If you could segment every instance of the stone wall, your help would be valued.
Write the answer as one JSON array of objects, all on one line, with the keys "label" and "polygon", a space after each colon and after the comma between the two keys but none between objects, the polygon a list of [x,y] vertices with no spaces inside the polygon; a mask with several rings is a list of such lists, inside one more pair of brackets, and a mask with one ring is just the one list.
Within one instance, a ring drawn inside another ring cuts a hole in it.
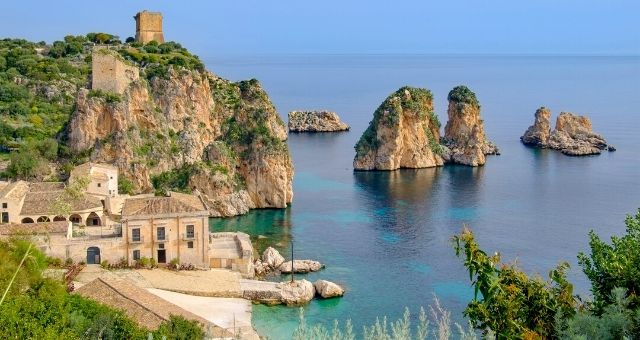
[{"label": "stone wall", "polygon": [[119,94],[123,93],[130,83],[139,79],[139,70],[136,66],[127,65],[121,57],[117,53],[106,48],[95,48],[92,54],[92,77],[91,88],[94,90],[99,90]]},{"label": "stone wall", "polygon": [[149,42],[154,40],[160,43],[164,43],[164,40],[162,26],[162,17],[161,13],[155,12],[142,11],[136,14],[134,18],[136,21],[136,36],[135,40],[145,44]]}]

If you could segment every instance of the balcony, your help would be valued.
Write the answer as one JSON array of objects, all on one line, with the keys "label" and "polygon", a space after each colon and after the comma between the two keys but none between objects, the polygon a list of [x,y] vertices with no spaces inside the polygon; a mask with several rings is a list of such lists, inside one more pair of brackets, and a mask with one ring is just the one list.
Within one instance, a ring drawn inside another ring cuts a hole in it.
[{"label": "balcony", "polygon": [[144,243],[144,237],[141,235],[137,237],[133,237],[133,236],[127,241],[132,244],[137,244]]},{"label": "balcony", "polygon": [[183,233],[182,236],[182,240],[185,241],[192,241],[197,239],[198,234],[196,233]]}]

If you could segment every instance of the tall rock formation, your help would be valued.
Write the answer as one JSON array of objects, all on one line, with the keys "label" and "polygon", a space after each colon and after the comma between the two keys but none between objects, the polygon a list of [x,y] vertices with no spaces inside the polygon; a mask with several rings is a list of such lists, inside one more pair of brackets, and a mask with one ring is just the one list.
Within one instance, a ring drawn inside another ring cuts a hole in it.
[{"label": "tall rock formation", "polygon": [[465,86],[457,86],[448,93],[448,121],[445,127],[444,143],[449,150],[445,154],[447,161],[471,166],[477,166],[485,164],[485,155],[495,154],[499,154],[497,146],[486,139],[483,122],[480,116],[480,105],[476,97],[475,93]]},{"label": "tall rock formation", "polygon": [[170,65],[159,75],[147,74],[129,85],[122,95],[105,94],[83,89],[77,95],[76,111],[72,115],[68,128],[68,143],[73,152],[89,154],[92,161],[111,163],[119,167],[121,175],[133,183],[136,192],[148,192],[165,189],[200,192],[214,216],[229,216],[244,213],[251,208],[285,208],[292,199],[292,186],[293,168],[288,149],[286,128],[264,90],[256,80],[232,83],[209,72]]},{"label": "tall rock formation", "polygon": [[439,131],[440,125],[433,108],[433,98],[430,90],[408,87],[403,87],[387,97],[374,113],[374,117],[356,145],[356,155],[353,163],[356,170],[394,170],[400,168],[421,168],[439,166],[443,165],[442,147],[439,143],[440,136]]},{"label": "tall rock formation", "polygon": [[566,155],[577,156],[600,154],[604,150],[615,151],[614,147],[607,144],[606,140],[600,135],[593,132],[591,121],[587,117],[576,115],[566,112],[561,112],[557,118],[555,128],[551,133],[549,124],[551,112],[544,107],[537,110],[536,112],[534,125],[530,126],[521,138],[521,140],[524,144],[541,148],[548,148],[559,150]]},{"label": "tall rock formation", "polygon": [[523,144],[537,147],[544,148],[548,146],[549,140],[551,133],[550,119],[551,115],[551,111],[545,107],[541,107],[535,111],[535,120],[533,125],[529,127],[521,138]]}]

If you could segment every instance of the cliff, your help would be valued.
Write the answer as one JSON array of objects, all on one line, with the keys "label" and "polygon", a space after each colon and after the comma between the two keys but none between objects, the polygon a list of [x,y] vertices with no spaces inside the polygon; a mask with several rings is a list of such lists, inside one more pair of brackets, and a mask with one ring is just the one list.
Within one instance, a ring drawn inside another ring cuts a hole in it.
[{"label": "cliff", "polygon": [[335,112],[327,111],[293,111],[288,113],[288,123],[289,131],[294,132],[327,132],[346,131],[350,129],[349,125],[341,121],[340,117]]},{"label": "cliff", "polygon": [[474,92],[473,92],[465,86],[458,86],[449,92],[448,97],[448,121],[445,127],[444,143],[448,149],[444,153],[446,161],[472,166],[477,166],[485,164],[486,160],[485,155],[495,154],[499,154],[497,146],[487,140],[484,129],[483,121],[480,116],[480,105]]},{"label": "cliff", "polygon": [[130,83],[122,94],[105,96],[93,90],[82,89],[78,92],[75,111],[72,115],[68,127],[68,144],[75,153],[88,153],[92,161],[116,164],[122,175],[133,183],[136,192],[176,190],[186,192],[199,191],[215,216],[230,216],[244,213],[250,208],[284,208],[292,199],[293,167],[286,142],[287,132],[273,105],[257,80],[252,80],[233,83],[197,67],[184,67],[184,63],[154,64],[137,63],[130,50],[125,50],[124,56],[131,62],[141,65],[144,77]]},{"label": "cliff", "polygon": [[388,96],[375,112],[373,119],[355,146],[356,154],[353,164],[356,170],[392,170],[400,168],[421,168],[439,166],[443,165],[442,148],[439,143],[440,135],[439,131],[440,125],[433,108],[433,98],[430,90],[408,87],[403,87]]},{"label": "cliff", "polygon": [[587,117],[565,112],[561,112],[557,117],[555,129],[551,131],[549,122],[551,113],[548,109],[542,107],[536,111],[534,125],[530,126],[521,138],[521,140],[524,144],[540,148],[549,148],[558,150],[567,155],[578,156],[599,154],[604,150],[615,151],[615,147],[609,145],[601,135],[593,132],[591,121]]}]

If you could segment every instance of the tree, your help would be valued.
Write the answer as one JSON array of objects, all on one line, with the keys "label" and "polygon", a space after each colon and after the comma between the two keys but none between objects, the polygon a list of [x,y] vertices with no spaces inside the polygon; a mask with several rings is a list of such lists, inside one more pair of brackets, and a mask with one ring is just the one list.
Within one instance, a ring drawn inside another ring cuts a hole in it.
[{"label": "tree", "polygon": [[28,179],[34,177],[40,165],[41,161],[39,156],[31,149],[24,148],[16,152],[11,153],[10,162],[5,172],[7,176],[16,179]]},{"label": "tree", "polygon": [[498,339],[535,338],[550,338],[558,336],[555,317],[568,318],[573,315],[576,302],[572,294],[573,286],[567,281],[565,272],[569,267],[567,263],[562,263],[549,273],[550,281],[545,281],[538,277],[531,278],[513,264],[501,264],[499,252],[490,256],[480,249],[471,231],[465,228],[461,234],[454,236],[453,241],[456,255],[463,258],[475,291],[474,298],[468,305],[464,313],[475,327],[486,332],[493,331]]},{"label": "tree", "polygon": [[51,208],[51,214],[58,216],[69,216],[72,212],[72,207],[74,202],[82,198],[90,181],[89,177],[79,177],[81,178],[76,178],[66,186],[62,194],[57,197],[54,201]]},{"label": "tree", "polygon": [[614,288],[619,287],[624,288],[629,299],[629,306],[633,309],[640,308],[640,208],[635,215],[628,215],[625,220],[626,233],[623,237],[611,236],[611,244],[602,241],[592,229],[589,233],[591,253],[588,255],[582,252],[578,254],[579,263],[582,267],[585,274],[592,284],[591,291],[593,295],[596,310],[601,310],[606,306],[615,302],[611,294]]}]

